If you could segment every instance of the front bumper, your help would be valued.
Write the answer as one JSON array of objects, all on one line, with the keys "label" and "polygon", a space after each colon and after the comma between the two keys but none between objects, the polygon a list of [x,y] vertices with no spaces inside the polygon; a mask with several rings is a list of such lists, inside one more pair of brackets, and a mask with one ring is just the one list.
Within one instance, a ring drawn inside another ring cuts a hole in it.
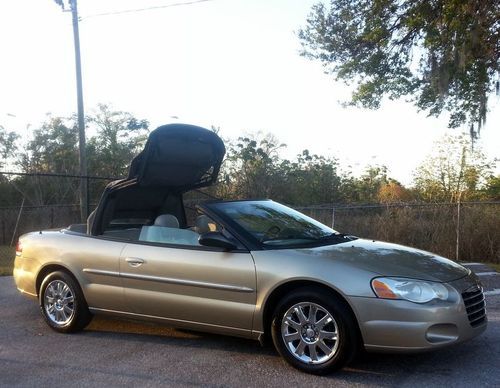
[{"label": "front bumper", "polygon": [[477,324],[471,325],[462,295],[467,290],[481,285],[473,274],[447,284],[457,291],[456,295],[448,301],[434,301],[424,304],[418,304],[403,300],[394,300],[360,297],[350,297],[351,304],[356,314],[366,350],[370,351],[393,352],[415,352],[431,350],[462,342],[475,337],[485,331],[487,324],[486,318]]}]

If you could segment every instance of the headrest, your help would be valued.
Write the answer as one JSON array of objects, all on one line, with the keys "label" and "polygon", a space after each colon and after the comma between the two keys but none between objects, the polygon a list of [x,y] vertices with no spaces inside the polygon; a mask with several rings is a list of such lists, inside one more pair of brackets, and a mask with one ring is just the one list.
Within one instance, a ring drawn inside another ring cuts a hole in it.
[{"label": "headrest", "polygon": [[210,218],[205,215],[201,215],[196,218],[195,223],[195,229],[197,233],[202,234],[206,233],[211,231],[209,223],[211,222]]},{"label": "headrest", "polygon": [[177,218],[173,215],[169,214],[163,214],[156,217],[154,224],[155,226],[159,226],[173,228],[179,228],[179,222]]}]

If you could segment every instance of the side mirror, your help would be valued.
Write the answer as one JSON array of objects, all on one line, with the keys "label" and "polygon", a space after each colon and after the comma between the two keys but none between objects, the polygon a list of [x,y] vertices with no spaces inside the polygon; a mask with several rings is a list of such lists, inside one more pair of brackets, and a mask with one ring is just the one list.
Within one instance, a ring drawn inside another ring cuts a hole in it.
[{"label": "side mirror", "polygon": [[233,250],[237,248],[237,246],[227,238],[219,232],[208,232],[201,235],[198,240],[199,244],[205,246],[222,248],[225,250],[229,251]]}]

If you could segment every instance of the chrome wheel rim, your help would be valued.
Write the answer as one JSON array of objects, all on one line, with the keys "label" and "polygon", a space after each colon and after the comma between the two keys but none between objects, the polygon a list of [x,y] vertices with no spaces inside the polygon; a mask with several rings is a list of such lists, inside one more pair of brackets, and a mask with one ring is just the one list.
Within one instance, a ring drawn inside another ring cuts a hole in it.
[{"label": "chrome wheel rim", "polygon": [[303,302],[294,305],[289,308],[284,315],[282,320],[281,329],[282,338],[287,349],[294,357],[303,362],[309,364],[320,364],[328,361],[337,353],[339,342],[338,326],[334,318],[326,309],[319,305],[311,302]]},{"label": "chrome wheel rim", "polygon": [[44,297],[44,309],[49,319],[55,324],[59,326],[63,326],[70,322],[75,313],[74,298],[73,290],[62,280],[55,280],[47,284],[49,285],[45,288]]}]

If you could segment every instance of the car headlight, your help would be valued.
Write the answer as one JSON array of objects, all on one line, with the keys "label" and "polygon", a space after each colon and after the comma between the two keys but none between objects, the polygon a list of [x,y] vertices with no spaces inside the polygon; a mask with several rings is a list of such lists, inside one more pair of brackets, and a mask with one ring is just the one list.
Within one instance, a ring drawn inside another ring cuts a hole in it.
[{"label": "car headlight", "polygon": [[372,288],[377,297],[387,299],[403,299],[417,303],[425,303],[437,299],[444,300],[448,299],[448,289],[441,283],[401,278],[376,278],[371,281]]}]

